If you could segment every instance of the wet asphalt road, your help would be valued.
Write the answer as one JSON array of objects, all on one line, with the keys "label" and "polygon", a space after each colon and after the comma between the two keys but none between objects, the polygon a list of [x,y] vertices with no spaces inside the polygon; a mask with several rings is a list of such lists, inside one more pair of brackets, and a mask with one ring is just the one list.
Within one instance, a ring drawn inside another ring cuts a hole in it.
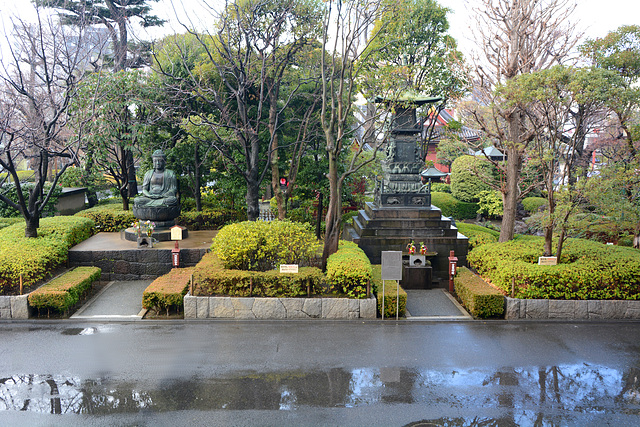
[{"label": "wet asphalt road", "polygon": [[274,425],[396,426],[413,425],[481,426],[541,425],[640,426],[640,323],[441,322],[349,321],[226,322],[152,321],[107,323],[66,321],[52,322],[37,321],[0,323],[0,425]]}]

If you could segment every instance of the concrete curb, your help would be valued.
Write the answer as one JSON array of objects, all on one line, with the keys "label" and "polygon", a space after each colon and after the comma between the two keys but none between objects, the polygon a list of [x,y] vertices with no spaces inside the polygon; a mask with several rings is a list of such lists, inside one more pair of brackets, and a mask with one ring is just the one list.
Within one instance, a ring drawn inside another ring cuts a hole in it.
[{"label": "concrete curb", "polygon": [[244,298],[236,297],[201,297],[188,294],[184,297],[184,319],[248,319],[271,320],[308,319],[340,319],[344,320],[365,319],[375,319],[377,310],[375,297],[365,299],[329,298],[266,298],[248,297]]},{"label": "concrete curb", "polygon": [[636,300],[558,300],[536,299],[517,299],[505,297],[505,320],[531,319],[546,320],[640,320],[640,301]]}]

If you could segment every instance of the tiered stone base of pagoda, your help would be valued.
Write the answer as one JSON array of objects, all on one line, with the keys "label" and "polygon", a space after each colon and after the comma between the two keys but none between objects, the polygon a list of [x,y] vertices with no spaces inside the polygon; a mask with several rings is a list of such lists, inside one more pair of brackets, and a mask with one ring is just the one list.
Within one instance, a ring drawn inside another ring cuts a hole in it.
[{"label": "tiered stone base of pagoda", "polygon": [[434,278],[443,279],[448,278],[448,261],[449,253],[452,249],[458,259],[458,265],[466,265],[466,258],[468,250],[468,238],[458,232],[457,228],[452,225],[450,219],[442,216],[440,209],[434,206],[422,207],[392,207],[385,206],[379,207],[369,201],[354,219],[352,224],[346,225],[343,234],[343,239],[354,241],[363,249],[373,264],[380,264],[382,251],[401,251],[406,253],[408,244],[412,239],[419,249],[420,242],[424,242],[430,252],[437,252],[436,256],[429,258],[433,269]]}]

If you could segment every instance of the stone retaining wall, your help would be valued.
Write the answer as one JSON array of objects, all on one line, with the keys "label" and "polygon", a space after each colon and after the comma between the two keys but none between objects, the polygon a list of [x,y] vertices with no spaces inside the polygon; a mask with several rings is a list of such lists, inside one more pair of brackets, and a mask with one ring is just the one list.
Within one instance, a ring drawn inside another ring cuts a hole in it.
[{"label": "stone retaining wall", "polygon": [[[95,251],[69,251],[69,267],[86,266],[95,266],[101,268],[102,272],[101,281],[122,281],[154,279],[169,272],[172,268],[171,249],[158,249],[151,248],[147,249],[118,250],[110,251],[99,250]],[[191,267],[196,265],[208,249],[180,249],[180,266],[185,267]]]},{"label": "stone retaining wall", "polygon": [[22,295],[18,296],[0,296],[0,319],[28,319],[29,317],[28,295]]},{"label": "stone retaining wall", "polygon": [[328,298],[284,298],[222,297],[195,297],[188,294],[184,298],[184,319],[193,319],[217,318],[226,319],[363,319],[375,319],[377,314],[376,301],[374,297],[367,299]]},{"label": "stone retaining wall", "polygon": [[505,319],[509,320],[522,319],[546,319],[587,320],[612,319],[640,319],[640,301],[636,300],[575,300],[515,299],[506,297]]}]

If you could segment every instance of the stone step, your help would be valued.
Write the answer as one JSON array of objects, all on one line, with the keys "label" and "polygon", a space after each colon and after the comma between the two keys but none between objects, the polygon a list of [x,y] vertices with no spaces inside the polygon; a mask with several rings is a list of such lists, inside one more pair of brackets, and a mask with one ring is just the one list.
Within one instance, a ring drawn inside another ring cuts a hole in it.
[{"label": "stone step", "polygon": [[374,206],[371,202],[365,203],[365,211],[371,219],[391,219],[395,218],[404,219],[441,219],[441,210],[433,205],[429,208],[425,207],[421,208],[411,207],[410,208],[404,207],[385,207],[379,208]]}]

